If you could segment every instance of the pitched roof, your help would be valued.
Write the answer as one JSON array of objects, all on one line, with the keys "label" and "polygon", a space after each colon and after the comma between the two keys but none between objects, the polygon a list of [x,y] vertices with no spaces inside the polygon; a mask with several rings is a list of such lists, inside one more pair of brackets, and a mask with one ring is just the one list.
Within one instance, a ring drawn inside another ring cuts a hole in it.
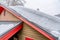
[{"label": "pitched roof", "polygon": [[[60,18],[59,18],[45,14],[41,12],[36,11],[31,9],[28,9],[23,7],[19,7],[15,6],[16,7],[11,6],[9,7],[17,12],[17,14],[15,15],[20,16],[21,14],[21,16],[30,22],[34,24],[39,28],[40,28],[53,35],[56,37],[60,37],[58,35],[60,34],[57,35],[53,33],[56,32],[60,33],[59,31],[60,29],[60,20],[59,22],[60,19]],[[18,15],[18,14],[19,14],[20,15]]]},{"label": "pitched roof", "polygon": [[0,37],[1,37],[8,32],[14,28],[20,23],[22,22],[0,22]]},{"label": "pitched roof", "polygon": [[[60,34],[57,35],[53,33],[55,32],[56,34],[56,32],[60,33],[59,31],[60,29],[60,20],[59,22],[60,18],[54,16],[48,15],[42,12],[37,11],[23,7],[17,6],[12,6],[0,5],[7,10],[8,11],[9,11],[18,18],[29,25],[36,30],[44,35],[52,40],[54,38],[49,35],[50,34],[55,36],[56,37],[60,37],[58,35]],[[41,29],[42,29],[42,30],[41,31]],[[43,32],[43,30],[44,30],[44,31]],[[48,33],[49,33],[49,34],[48,35]]]}]

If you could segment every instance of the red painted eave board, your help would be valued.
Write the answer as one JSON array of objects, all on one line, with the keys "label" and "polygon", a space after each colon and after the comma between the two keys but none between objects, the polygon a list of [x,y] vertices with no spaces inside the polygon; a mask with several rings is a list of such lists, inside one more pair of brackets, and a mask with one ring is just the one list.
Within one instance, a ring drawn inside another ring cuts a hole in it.
[{"label": "red painted eave board", "polygon": [[0,5],[0,14],[4,11],[4,7],[3,9]]},{"label": "red painted eave board", "polygon": [[43,34],[43,35],[51,40],[55,40],[56,39],[49,34],[39,28],[38,29],[36,25],[34,25],[28,21],[24,18],[15,14],[17,14],[17,12],[15,12],[11,9],[8,8],[3,5],[0,5],[2,7],[6,10],[10,12],[19,19],[21,20],[30,26],[34,29],[38,31],[39,33]]},{"label": "red painted eave board", "polygon": [[20,30],[22,29],[23,25],[22,23],[18,25],[14,28],[5,34],[1,37],[0,36],[0,40],[8,40],[10,38],[16,33]]}]

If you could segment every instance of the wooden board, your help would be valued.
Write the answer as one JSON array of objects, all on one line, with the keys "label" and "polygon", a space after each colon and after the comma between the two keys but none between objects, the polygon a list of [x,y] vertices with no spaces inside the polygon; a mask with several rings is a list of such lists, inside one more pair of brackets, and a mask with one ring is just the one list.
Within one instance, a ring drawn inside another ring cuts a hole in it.
[{"label": "wooden board", "polygon": [[3,11],[2,14],[0,16],[0,21],[19,21],[19,19],[17,18],[9,12],[7,11],[5,11],[5,15]]},{"label": "wooden board", "polygon": [[25,38],[29,38],[33,40],[50,40],[35,30],[33,29],[28,25],[24,23],[23,25],[23,29],[18,33],[18,37],[20,38],[17,39],[22,40],[28,40]]}]

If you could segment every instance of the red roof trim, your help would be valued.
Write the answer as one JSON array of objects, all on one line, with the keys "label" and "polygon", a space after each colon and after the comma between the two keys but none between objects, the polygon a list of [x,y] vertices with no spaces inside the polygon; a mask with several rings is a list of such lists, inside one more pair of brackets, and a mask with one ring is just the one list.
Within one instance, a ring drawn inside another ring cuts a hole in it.
[{"label": "red roof trim", "polygon": [[21,20],[30,26],[34,29],[38,31],[38,32],[42,34],[46,37],[50,39],[48,40],[54,40],[56,39],[41,29],[36,27],[38,26],[34,25],[22,17],[21,16],[17,16],[15,11],[14,13],[13,10],[9,9],[2,5],[0,6],[2,7],[13,14],[15,16],[19,19]]},{"label": "red roof trim", "polygon": [[0,14],[4,11],[4,7],[3,9],[0,5]]},{"label": "red roof trim", "polygon": [[0,40],[8,40],[10,38],[16,33],[20,30],[22,29],[23,25],[23,23],[22,23],[18,25],[10,31],[0,38]]}]

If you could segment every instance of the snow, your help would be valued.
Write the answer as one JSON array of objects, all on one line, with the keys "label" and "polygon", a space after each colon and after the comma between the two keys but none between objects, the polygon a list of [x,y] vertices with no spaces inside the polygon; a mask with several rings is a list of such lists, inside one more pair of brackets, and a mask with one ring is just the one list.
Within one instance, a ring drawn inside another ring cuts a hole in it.
[{"label": "snow", "polygon": [[21,22],[0,22],[0,36],[2,36],[6,33],[8,32],[15,27],[17,26],[15,25],[17,25]]}]

